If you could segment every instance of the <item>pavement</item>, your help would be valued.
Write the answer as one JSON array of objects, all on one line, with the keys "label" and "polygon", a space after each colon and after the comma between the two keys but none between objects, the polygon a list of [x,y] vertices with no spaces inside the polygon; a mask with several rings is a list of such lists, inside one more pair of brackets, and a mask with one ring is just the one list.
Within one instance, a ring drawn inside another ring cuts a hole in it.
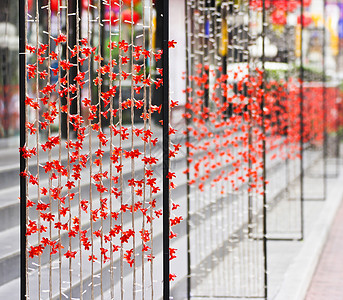
[{"label": "pavement", "polygon": [[[270,282],[271,288],[275,292],[270,294],[270,299],[281,300],[339,300],[343,299],[343,287],[342,283],[343,273],[343,254],[341,250],[343,246],[343,206],[342,202],[343,194],[343,177],[342,175],[343,169],[340,164],[338,178],[328,178],[328,193],[325,201],[304,201],[305,219],[305,236],[303,242],[285,242],[281,245],[276,242],[269,242],[269,248],[274,248],[274,264],[279,265],[284,265],[284,268],[273,268],[273,263],[270,263],[270,277],[274,282]],[[286,255],[282,256],[280,246]],[[270,261],[273,262],[273,256],[271,255]]]},{"label": "pavement", "polygon": [[306,300],[339,300],[343,299],[343,283],[342,285],[343,274],[343,203],[341,202],[327,238],[323,251],[321,255],[310,285],[306,295]]}]

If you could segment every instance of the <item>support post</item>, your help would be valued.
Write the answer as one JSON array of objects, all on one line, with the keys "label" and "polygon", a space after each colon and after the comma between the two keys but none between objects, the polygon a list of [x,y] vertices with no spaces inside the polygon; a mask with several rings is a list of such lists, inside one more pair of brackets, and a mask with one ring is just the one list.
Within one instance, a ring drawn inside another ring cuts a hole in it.
[{"label": "support post", "polygon": [[[20,98],[20,146],[21,148],[26,146],[26,109],[25,105],[26,91],[26,57],[25,53],[26,49],[26,9],[27,5],[25,0],[19,0],[19,76]],[[27,180],[25,176],[20,176],[20,300],[26,300],[27,286],[26,257],[26,208],[26,184]],[[25,172],[26,168],[26,160],[20,151],[20,172]]]},{"label": "support post", "polygon": [[300,39],[301,39],[300,44],[300,190],[301,212],[301,233],[302,241],[304,238],[304,175],[305,177],[304,170],[304,96],[303,87],[304,77],[303,54],[303,40],[304,18],[304,5],[303,0],[301,0],[301,5],[300,16],[301,20]]},{"label": "support post", "polygon": [[169,241],[170,223],[169,219],[170,211],[169,207],[170,203],[169,194],[170,196],[168,175],[169,173],[169,50],[168,46],[169,36],[169,0],[163,0],[163,4],[162,15],[163,19],[162,42],[163,55],[162,59],[163,67],[163,102],[162,106],[163,112],[163,300],[169,300],[170,296],[170,291],[169,276],[170,272],[169,255]]},{"label": "support post", "polygon": [[262,176],[263,182],[263,249],[264,271],[264,298],[268,300],[268,289],[267,254],[267,209],[266,186],[266,143],[265,136],[266,138],[265,117],[264,109],[265,103],[265,51],[266,19],[266,11],[265,0],[263,0],[262,15],[262,75],[262,87],[263,91],[262,98],[262,129],[263,133],[262,150],[262,154],[263,172]]}]

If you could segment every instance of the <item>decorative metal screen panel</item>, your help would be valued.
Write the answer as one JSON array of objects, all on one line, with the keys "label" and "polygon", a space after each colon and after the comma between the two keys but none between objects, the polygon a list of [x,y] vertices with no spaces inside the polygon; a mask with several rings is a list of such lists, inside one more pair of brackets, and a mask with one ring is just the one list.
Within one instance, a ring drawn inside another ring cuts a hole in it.
[{"label": "decorative metal screen panel", "polygon": [[301,104],[302,99],[301,95],[300,76],[301,60],[300,62],[301,44],[297,43],[301,33],[301,1],[290,1],[276,0],[270,2],[266,8],[270,22],[267,27],[265,40],[266,70],[266,100],[268,127],[266,136],[267,142],[267,176],[268,186],[267,201],[268,205],[267,224],[268,239],[303,239],[303,220],[301,166],[302,132],[301,123],[302,119]]},{"label": "decorative metal screen panel", "polygon": [[[22,216],[24,220],[23,245],[23,261],[24,267],[22,291],[30,299],[124,299],[169,297],[169,281],[174,280],[175,274],[169,274],[169,260],[175,258],[176,249],[169,247],[169,238],[175,238],[169,228],[179,224],[182,219],[175,210],[179,207],[169,202],[169,189],[173,189],[175,173],[169,171],[169,157],[177,156],[180,146],[170,144],[169,137],[177,133],[169,124],[169,95],[168,48],[175,48],[176,41],[168,41],[168,1],[154,5],[153,1],[122,0],[100,1],[37,1],[21,1],[22,30],[21,41],[22,61],[22,119],[26,120],[22,129],[23,137],[20,150],[24,160],[21,170],[22,182]],[[169,205],[173,211],[169,218]]]},{"label": "decorative metal screen panel", "polygon": [[309,0],[176,0],[172,2],[147,0],[20,0],[20,34],[21,160],[21,299],[147,299],[238,298],[268,298],[269,285],[267,240],[300,240],[304,238],[304,199],[325,199],[327,178],[338,175],[339,133],[341,125],[341,102],[338,87],[338,70],[330,66],[330,59],[340,60],[337,45],[338,19],[324,0],[317,1],[322,9],[308,20]]},{"label": "decorative metal screen panel", "polygon": [[262,2],[249,5],[248,1],[189,1],[186,6],[187,18],[187,54],[188,61],[186,95],[188,166],[187,171],[190,187],[188,191],[189,203],[189,244],[190,260],[188,297],[264,297],[265,269],[265,239],[255,238],[264,235],[264,163],[263,88],[263,65],[261,69],[261,55],[252,55],[253,49],[261,39],[263,11]]},{"label": "decorative metal screen panel", "polygon": [[326,150],[327,142],[327,132],[326,128],[327,120],[326,89],[325,60],[326,32],[324,19],[325,9],[325,1],[321,0],[316,2],[318,6],[322,8],[318,14],[316,20],[310,23],[306,22],[306,8],[304,7],[303,45],[309,44],[303,48],[303,66],[304,70],[303,77],[303,87],[304,131],[304,150],[303,154],[304,164],[304,198],[311,200],[325,200],[326,196],[327,164]]}]

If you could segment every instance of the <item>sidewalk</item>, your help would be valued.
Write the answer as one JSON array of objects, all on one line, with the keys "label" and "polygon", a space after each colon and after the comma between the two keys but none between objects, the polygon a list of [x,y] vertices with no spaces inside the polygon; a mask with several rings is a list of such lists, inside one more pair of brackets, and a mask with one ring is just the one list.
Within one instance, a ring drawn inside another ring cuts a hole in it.
[{"label": "sidewalk", "polygon": [[339,300],[343,299],[343,286],[342,282],[343,278],[343,203],[341,203],[332,225],[331,229],[320,258],[314,275],[305,299],[308,300]]},{"label": "sidewalk", "polygon": [[[343,227],[343,168],[340,164],[340,176],[328,179],[328,194],[325,201],[305,201],[305,239],[301,242],[292,243],[284,242],[282,251],[279,249],[280,245],[272,242],[269,244],[275,252],[275,257],[271,257],[271,287],[275,293],[270,294],[270,299],[277,300],[342,300],[343,298]],[[281,253],[289,253],[293,252],[292,258],[288,260],[288,256],[282,256]],[[284,264],[289,266],[277,269],[274,265]],[[279,285],[278,292],[274,290],[276,285]]]}]

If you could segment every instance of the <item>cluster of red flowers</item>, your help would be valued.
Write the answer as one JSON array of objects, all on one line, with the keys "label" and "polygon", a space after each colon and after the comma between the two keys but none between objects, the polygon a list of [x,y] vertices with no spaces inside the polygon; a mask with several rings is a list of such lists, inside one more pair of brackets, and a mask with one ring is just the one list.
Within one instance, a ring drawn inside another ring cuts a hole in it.
[{"label": "cluster of red flowers", "polygon": [[[304,99],[301,107],[300,82],[291,78],[287,80],[270,80],[262,84],[263,77],[261,71],[257,69],[248,71],[242,68],[227,75],[220,75],[214,70],[209,70],[209,66],[198,65],[195,71],[196,75],[190,76],[190,85],[185,92],[189,96],[186,106],[187,111],[184,117],[190,120],[188,128],[184,133],[189,135],[189,141],[186,145],[189,150],[189,161],[190,167],[185,171],[190,174],[190,184],[196,186],[202,193],[208,185],[219,187],[221,194],[244,189],[244,183],[249,183],[246,191],[250,193],[263,194],[263,184],[262,169],[263,165],[262,152],[262,144],[265,140],[267,159],[300,159],[301,138],[305,145],[311,145],[319,147],[323,146],[324,118],[324,113],[327,112],[326,132],[333,132],[337,130],[338,111],[336,102],[337,94],[337,88],[326,88],[326,99],[323,103],[323,86],[315,83],[305,86],[303,91]],[[211,88],[209,83],[210,74],[216,79]],[[301,129],[301,117],[303,121],[303,135]]]},{"label": "cluster of red flowers", "polygon": [[[262,114],[261,107],[263,94],[261,72],[257,69],[255,78],[249,74],[241,75],[246,70],[240,69],[234,74],[217,76],[210,97],[214,107],[205,106],[205,90],[208,86],[208,66],[197,65],[197,75],[190,78],[192,85],[187,92],[193,96],[189,97],[186,106],[188,111],[184,117],[191,120],[194,126],[189,126],[186,133],[191,137],[190,142],[186,145],[189,149],[189,161],[191,168],[185,171],[190,173],[190,184],[195,185],[203,192],[207,183],[221,183],[220,191],[223,195],[227,186],[226,181],[230,184],[233,191],[238,191],[241,184],[253,179],[248,191],[253,189],[261,193],[263,185],[259,171],[262,167],[262,142],[264,138],[264,134],[262,130]],[[236,80],[237,93],[233,93],[233,83],[227,83],[230,76]],[[243,166],[248,166],[251,161],[250,167],[244,167],[244,172],[242,173]],[[211,71],[210,71],[215,78],[215,71]],[[199,152],[205,154],[199,156]],[[254,140],[249,139],[253,136]]]},{"label": "cluster of red flowers", "polygon": [[[301,0],[265,0],[265,8],[268,12],[270,18],[271,24],[278,25],[287,25],[287,14],[293,12],[298,9],[301,5]],[[250,0],[250,7],[255,10],[263,10],[263,0]],[[305,8],[311,5],[312,0],[303,0],[303,4]]]},{"label": "cluster of red flowers", "polygon": [[[27,225],[27,237],[39,233],[42,239],[28,251],[31,258],[41,255],[48,248],[51,256],[64,248],[58,237],[44,235],[48,228],[55,228],[61,236],[67,235],[69,239],[78,238],[86,252],[91,250],[93,238],[101,238],[105,243],[98,250],[99,258],[93,249],[88,261],[100,259],[105,263],[110,259],[109,250],[116,252],[128,245],[140,234],[143,254],[150,250],[151,232],[145,229],[131,228],[124,229],[123,224],[124,214],[135,214],[135,218],[142,218],[145,224],[151,224],[154,219],[162,215],[161,203],[154,199],[161,192],[159,179],[155,172],[155,166],[161,162],[151,151],[141,150],[157,147],[158,139],[148,124],[153,114],[160,114],[162,106],[149,105],[147,97],[142,100],[129,99],[118,102],[114,100],[119,89],[117,85],[104,86],[105,80],[113,82],[131,80],[135,94],[140,94],[142,89],[149,89],[152,85],[157,89],[163,85],[163,69],[157,69],[157,74],[154,79],[144,73],[143,66],[137,62],[142,59],[160,60],[163,53],[160,49],[155,53],[138,46],[132,46],[124,40],[107,44],[110,51],[116,48],[122,55],[105,63],[98,49],[89,45],[89,41],[85,38],[68,51],[67,59],[61,58],[61,45],[67,42],[67,38],[63,33],[54,39],[56,50],[48,53],[49,45],[41,43],[39,47],[27,45],[27,51],[36,61],[27,65],[28,82],[34,81],[34,85],[39,81],[40,88],[35,97],[26,97],[27,110],[36,114],[35,120],[26,122],[27,134],[34,137],[45,131],[48,135],[46,142],[36,144],[33,148],[24,147],[19,150],[26,159],[36,159],[40,151],[49,153],[49,159],[44,162],[38,157],[39,162],[49,180],[41,180],[38,171],[34,175],[28,169],[20,175],[27,177],[29,183],[38,187],[38,201],[27,199],[27,207],[38,212],[38,219],[29,219]],[[144,123],[144,128],[126,127],[117,121],[109,126],[109,133],[105,132],[101,123],[101,117],[112,120],[124,111],[135,109],[144,109],[140,116]],[[75,133],[76,138],[72,139],[72,133],[64,143],[59,135],[51,135],[51,127],[59,123],[63,114],[67,116],[68,130]],[[107,233],[101,225],[99,230],[87,229],[81,221],[87,213],[89,222],[96,224],[111,218],[111,226]],[[136,177],[124,179],[126,165],[132,165],[135,161],[137,165],[143,165],[143,173]],[[95,101],[81,96],[81,91],[89,85],[94,85],[98,89],[100,98]],[[92,187],[98,192],[97,196],[89,194],[84,200],[81,196],[80,187],[86,181],[91,182]],[[134,263],[135,249],[127,249],[123,257],[131,267]],[[79,111],[72,115],[69,108],[75,101],[81,101],[86,113]],[[69,249],[63,255],[69,259],[75,258],[81,250],[64,246]],[[90,80],[91,76],[84,66],[94,63],[98,65],[94,79]],[[96,134],[98,146],[90,152],[83,148],[94,145],[88,138]],[[70,60],[76,57],[79,70],[75,78],[70,78],[71,70],[76,67]],[[175,157],[180,150],[181,144],[175,144],[170,147],[170,157]],[[172,216],[170,222],[171,226],[179,224],[183,217]],[[173,181],[176,173],[170,172],[168,176],[171,189],[175,188]],[[102,170],[109,167],[102,164],[107,157],[111,163],[110,170]],[[122,67],[120,73],[112,71],[119,63]],[[58,82],[51,84],[52,75],[59,77]],[[174,49],[176,41],[169,41],[169,47]],[[68,155],[57,158],[58,150]],[[170,126],[169,134],[174,135],[177,131]],[[132,73],[127,72],[126,65],[132,65]],[[121,205],[114,205],[110,199],[116,199]],[[171,260],[175,257],[175,249],[171,249]],[[144,255],[149,261],[154,258],[151,254]],[[59,62],[57,67],[51,67],[53,61]],[[67,99],[67,104],[62,106],[62,98]],[[76,204],[79,212],[75,214],[73,208]],[[170,238],[175,238],[175,234],[171,231]],[[118,140],[118,145],[113,144],[114,139]],[[176,106],[178,102],[174,101],[171,106]],[[173,204],[173,211],[179,205]],[[137,145],[134,149],[133,139]],[[125,143],[131,147],[124,148]],[[87,175],[86,170],[92,171]]]}]

